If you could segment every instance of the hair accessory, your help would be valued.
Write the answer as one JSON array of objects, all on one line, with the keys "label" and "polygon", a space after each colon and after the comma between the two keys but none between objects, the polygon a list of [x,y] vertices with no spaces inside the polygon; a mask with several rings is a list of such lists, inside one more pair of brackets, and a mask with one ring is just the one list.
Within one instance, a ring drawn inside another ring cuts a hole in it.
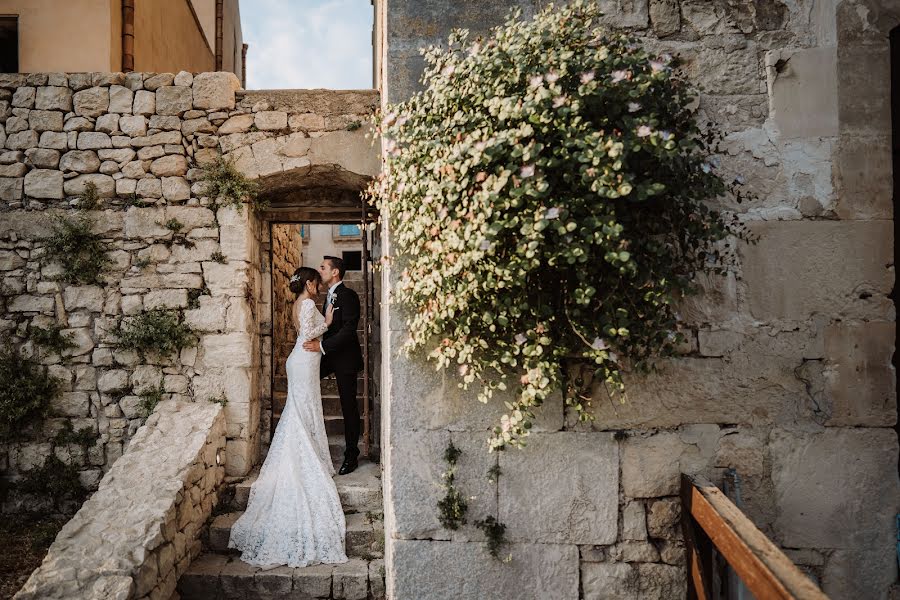
[{"label": "hair accessory", "polygon": [[300,280],[300,276],[296,274],[291,276],[290,281],[292,283]]}]

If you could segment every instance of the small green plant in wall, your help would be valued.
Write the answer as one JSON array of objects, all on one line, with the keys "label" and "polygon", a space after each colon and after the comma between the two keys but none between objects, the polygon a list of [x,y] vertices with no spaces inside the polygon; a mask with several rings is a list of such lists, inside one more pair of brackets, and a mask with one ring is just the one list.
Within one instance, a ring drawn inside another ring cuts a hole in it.
[{"label": "small green plant in wall", "polygon": [[216,159],[201,167],[201,174],[200,181],[205,184],[205,193],[216,206],[230,206],[241,212],[244,204],[249,204],[251,209],[255,211],[263,210],[268,206],[268,202],[260,199],[258,195],[258,187],[257,183],[246,178],[237,168],[232,161],[220,155]]},{"label": "small green plant in wall", "polygon": [[136,350],[142,353],[154,353],[164,357],[185,348],[194,346],[197,341],[196,333],[185,323],[181,312],[173,309],[166,309],[158,308],[145,311],[135,317],[127,318],[116,328],[117,346],[122,349],[131,350]]},{"label": "small green plant in wall", "polygon": [[455,369],[462,387],[477,386],[479,400],[486,402],[497,393],[508,393],[507,409],[494,426],[488,446],[493,450],[524,445],[538,408],[554,391],[565,388],[568,407],[582,421],[594,418],[590,392],[572,394],[564,383],[569,364],[588,364],[595,380],[614,398],[624,401],[625,372],[649,372],[658,357],[674,356],[684,339],[675,306],[680,298],[695,291],[694,277],[698,272],[725,273],[733,265],[730,243],[751,237],[735,218],[708,208],[712,200],[729,195],[741,202],[740,180],[725,181],[715,158],[719,133],[699,128],[691,108],[697,94],[677,68],[677,59],[645,48],[639,39],[603,27],[597,3],[575,0],[563,7],[551,6],[526,23],[515,13],[487,39],[470,39],[467,30],[454,30],[445,46],[429,48],[423,90],[375,118],[386,166],[367,191],[391,230],[395,255],[390,258],[400,278],[393,291],[409,311],[407,352],[421,351],[439,367]]},{"label": "small green plant in wall", "polygon": [[19,348],[7,347],[0,350],[0,440],[6,441],[18,438],[26,426],[45,417],[50,409],[50,401],[59,393],[60,381],[47,373],[46,368],[38,363],[34,357],[24,354]]},{"label": "small green plant in wall", "polygon": [[62,272],[59,278],[69,283],[82,284],[103,284],[103,275],[111,263],[107,253],[109,249],[107,243],[97,234],[92,232],[93,220],[85,214],[80,214],[70,218],[58,215],[54,219],[51,235],[45,238],[45,262],[58,262],[62,267]]},{"label": "small green plant in wall", "polygon": [[455,484],[455,478],[457,466],[457,460],[462,452],[451,443],[445,449],[444,457],[447,467],[442,476],[442,484],[446,493],[438,503],[439,518],[441,525],[447,529],[454,530],[466,522],[465,516],[468,509],[467,501]]}]

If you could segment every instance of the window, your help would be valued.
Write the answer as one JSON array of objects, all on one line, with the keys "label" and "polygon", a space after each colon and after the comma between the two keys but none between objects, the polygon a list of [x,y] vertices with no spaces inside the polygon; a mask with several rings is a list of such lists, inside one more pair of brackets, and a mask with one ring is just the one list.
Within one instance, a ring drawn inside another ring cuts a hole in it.
[{"label": "window", "polygon": [[341,224],[335,226],[333,230],[333,237],[335,240],[350,239],[358,240],[361,235],[360,226],[353,224]]},{"label": "window", "polygon": [[19,72],[18,31],[18,16],[0,16],[0,72],[9,73],[15,73]]},{"label": "window", "polygon": [[348,271],[362,271],[362,251],[342,251],[342,259],[344,262],[345,269]]}]

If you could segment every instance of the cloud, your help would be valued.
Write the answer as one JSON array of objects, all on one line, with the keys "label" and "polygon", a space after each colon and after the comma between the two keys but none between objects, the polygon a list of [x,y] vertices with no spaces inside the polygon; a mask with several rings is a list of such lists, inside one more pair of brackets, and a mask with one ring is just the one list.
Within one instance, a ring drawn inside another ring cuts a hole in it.
[{"label": "cloud", "polygon": [[249,44],[247,60],[247,84],[249,89],[322,88],[335,89],[372,89],[372,47],[371,43],[373,10],[370,0],[242,0],[241,5],[242,26],[244,42]]}]

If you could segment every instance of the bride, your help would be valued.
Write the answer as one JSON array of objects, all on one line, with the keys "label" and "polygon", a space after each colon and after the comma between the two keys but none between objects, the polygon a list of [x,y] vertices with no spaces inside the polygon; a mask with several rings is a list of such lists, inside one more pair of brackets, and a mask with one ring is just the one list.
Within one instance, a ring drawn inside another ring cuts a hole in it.
[{"label": "bride", "polygon": [[332,319],[333,306],[329,306],[324,319],[315,306],[314,298],[321,282],[321,276],[315,268],[299,267],[290,279],[290,290],[298,295],[293,306],[292,316],[298,332],[297,341],[287,360],[288,391],[286,404],[258,478],[251,486],[247,508],[231,529],[228,547],[241,550],[241,561],[254,565],[302,567],[322,563],[342,563],[348,560],[345,551],[345,519],[333,476],[334,472],[325,431],[319,377],[321,354],[302,349],[303,342],[317,338],[325,332]]}]

